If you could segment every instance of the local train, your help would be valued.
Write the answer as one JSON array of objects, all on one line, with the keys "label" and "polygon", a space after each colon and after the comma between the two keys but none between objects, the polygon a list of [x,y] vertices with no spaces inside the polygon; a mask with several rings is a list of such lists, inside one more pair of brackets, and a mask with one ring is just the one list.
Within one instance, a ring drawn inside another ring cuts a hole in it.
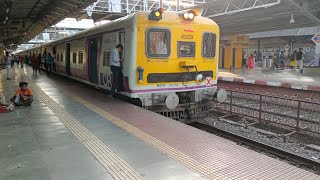
[{"label": "local train", "polygon": [[109,64],[109,60],[110,52],[119,44],[124,45],[124,51],[120,54],[124,60],[122,72],[123,74],[123,84],[124,90],[119,93],[130,98],[138,100],[143,107],[161,107],[167,111],[174,111],[185,104],[201,104],[201,102],[214,94],[217,88],[217,80],[219,40],[219,27],[213,20],[201,16],[199,10],[190,10],[178,13],[165,11],[160,9],[149,12],[139,12],[81,32],[68,37],[47,43],[19,53],[22,55],[29,55],[30,52],[36,55],[50,52],[54,56],[55,72],[103,89],[110,90],[112,85],[112,73]]}]

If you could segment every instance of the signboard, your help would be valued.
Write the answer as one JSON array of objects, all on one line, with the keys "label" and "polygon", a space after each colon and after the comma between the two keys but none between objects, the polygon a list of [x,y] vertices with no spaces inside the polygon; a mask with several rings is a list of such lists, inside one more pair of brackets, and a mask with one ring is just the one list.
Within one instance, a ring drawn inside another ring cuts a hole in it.
[{"label": "signboard", "polygon": [[312,41],[316,43],[316,44],[319,43],[320,43],[320,33],[316,34],[312,39]]},{"label": "signboard", "polygon": [[291,48],[289,47],[291,46],[287,45],[283,48],[287,51]]},{"label": "signboard", "polygon": [[249,36],[247,35],[234,35],[232,38],[231,46],[234,48],[249,48]]}]

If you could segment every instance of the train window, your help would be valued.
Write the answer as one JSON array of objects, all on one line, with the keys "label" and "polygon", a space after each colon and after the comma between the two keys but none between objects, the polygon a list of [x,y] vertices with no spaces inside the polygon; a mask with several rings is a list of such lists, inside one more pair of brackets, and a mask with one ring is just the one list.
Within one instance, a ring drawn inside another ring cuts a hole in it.
[{"label": "train window", "polygon": [[60,56],[60,61],[63,62],[64,60],[63,52]]},{"label": "train window", "polygon": [[148,29],[146,36],[147,34],[146,42],[147,40],[147,55],[148,57],[159,58],[165,58],[169,56],[170,54],[170,46],[171,38],[170,31],[167,29],[162,29],[150,28],[152,29]]},{"label": "train window", "polygon": [[73,60],[73,62],[75,65],[77,61],[76,56],[77,58],[77,53],[75,52],[73,52],[73,58],[72,56]]},{"label": "train window", "polygon": [[185,42],[179,41],[178,44],[178,52],[179,57],[195,57],[195,42]]},{"label": "train window", "polygon": [[216,43],[216,35],[213,33],[205,33],[203,34],[202,45],[202,56],[206,58],[211,58],[215,57]]},{"label": "train window", "polygon": [[60,56],[58,53],[56,56],[57,62],[59,62]]},{"label": "train window", "polygon": [[79,58],[78,62],[79,60],[79,64],[83,64],[83,52],[81,51],[79,51],[79,55],[78,60]]},{"label": "train window", "polygon": [[109,66],[109,63],[110,53],[111,55],[110,51],[104,51],[103,56],[103,66]]}]

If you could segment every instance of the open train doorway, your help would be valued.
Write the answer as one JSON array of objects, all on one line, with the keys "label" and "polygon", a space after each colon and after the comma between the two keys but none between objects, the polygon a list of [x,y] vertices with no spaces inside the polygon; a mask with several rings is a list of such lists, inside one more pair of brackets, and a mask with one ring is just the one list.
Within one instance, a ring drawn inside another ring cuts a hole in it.
[{"label": "open train doorway", "polygon": [[88,54],[89,60],[88,58],[89,65],[88,63],[89,67],[88,74],[89,72],[89,78],[90,82],[97,84],[98,84],[98,69],[97,65],[98,49],[98,42],[97,38],[92,38],[94,39],[89,39],[88,42],[89,56]]},{"label": "open train doorway", "polygon": [[71,75],[70,64],[70,43],[67,43],[66,46],[66,65],[65,69],[67,74],[70,75]]}]

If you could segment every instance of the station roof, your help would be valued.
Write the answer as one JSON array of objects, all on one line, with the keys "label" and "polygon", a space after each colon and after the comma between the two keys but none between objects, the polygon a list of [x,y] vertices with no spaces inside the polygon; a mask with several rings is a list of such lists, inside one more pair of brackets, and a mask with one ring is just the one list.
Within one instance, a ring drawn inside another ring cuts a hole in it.
[{"label": "station roof", "polygon": [[[320,0],[209,0],[205,5],[201,5],[204,9],[203,15],[212,19],[217,22],[220,27],[222,35],[245,34],[252,33],[270,31],[306,27],[310,27],[320,25]],[[292,16],[296,23],[289,23]]]},{"label": "station roof", "polygon": [[96,0],[30,0],[0,0],[0,42],[6,45],[23,43],[28,41],[43,31],[47,27],[56,23],[71,15],[80,11],[95,1]]}]

